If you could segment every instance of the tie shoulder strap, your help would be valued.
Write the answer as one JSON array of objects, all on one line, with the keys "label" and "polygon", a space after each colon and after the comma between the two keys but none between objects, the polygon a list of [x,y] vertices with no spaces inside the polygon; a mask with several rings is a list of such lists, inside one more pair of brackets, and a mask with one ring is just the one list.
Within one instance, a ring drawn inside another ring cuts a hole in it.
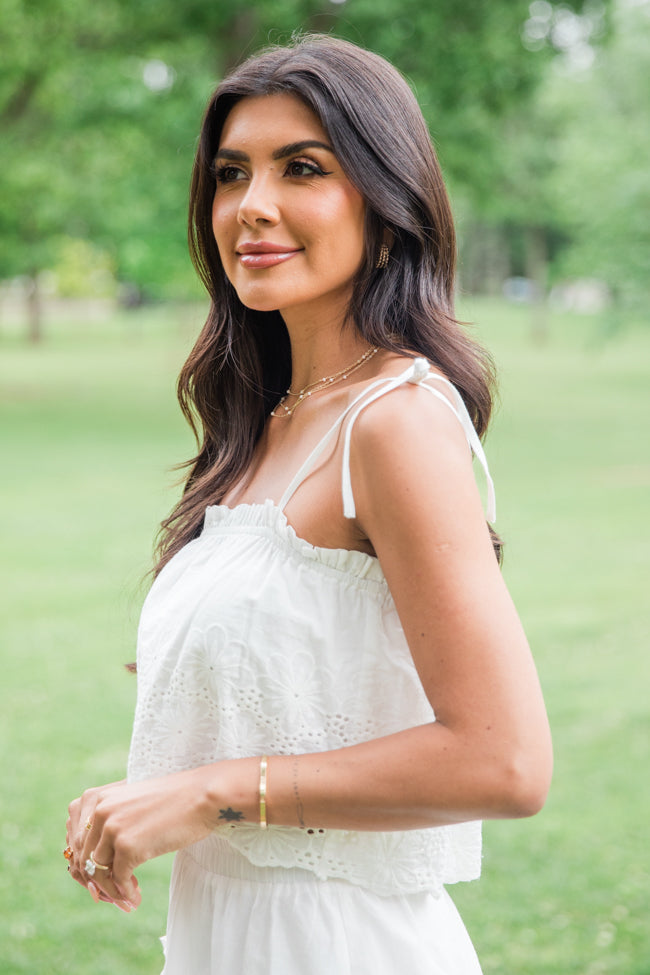
[{"label": "tie shoulder strap", "polygon": [[376,380],[371,383],[348,405],[318,442],[294,476],[284,492],[278,504],[279,508],[283,510],[297,489],[309,473],[324,450],[333,434],[337,431],[345,418],[361,399],[377,386],[382,384],[385,380]]},{"label": "tie shoulder strap", "polygon": [[[355,518],[356,510],[351,483],[350,464],[351,437],[354,424],[362,411],[374,401],[406,383],[418,384],[446,405],[461,423],[469,445],[484,471],[487,484],[486,518],[490,523],[496,519],[496,506],[494,485],[489,470],[484,450],[460,393],[448,380],[432,371],[426,359],[417,357],[406,370],[396,377],[377,381],[369,386],[346,410],[346,414],[351,413],[345,432],[342,468],[342,490],[344,514],[345,518]],[[444,384],[451,392],[453,403],[439,390],[428,383],[437,382]]]}]

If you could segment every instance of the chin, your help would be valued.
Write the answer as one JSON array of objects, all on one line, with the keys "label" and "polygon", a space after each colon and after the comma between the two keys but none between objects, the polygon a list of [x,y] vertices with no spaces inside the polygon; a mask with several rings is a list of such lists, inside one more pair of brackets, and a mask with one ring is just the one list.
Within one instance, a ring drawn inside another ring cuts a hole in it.
[{"label": "chin", "polygon": [[235,288],[238,297],[243,306],[253,311],[266,312],[277,311],[282,298],[275,288],[259,286],[252,288],[251,287]]},{"label": "chin", "polygon": [[253,299],[245,299],[239,296],[241,302],[247,309],[258,312],[275,312],[279,311],[278,305],[262,299],[257,300]]}]

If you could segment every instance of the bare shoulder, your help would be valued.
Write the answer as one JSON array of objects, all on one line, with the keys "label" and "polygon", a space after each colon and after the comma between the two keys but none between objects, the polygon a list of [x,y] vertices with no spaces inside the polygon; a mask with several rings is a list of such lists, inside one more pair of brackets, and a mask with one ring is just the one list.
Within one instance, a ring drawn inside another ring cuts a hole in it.
[{"label": "bare shoulder", "polygon": [[[423,453],[446,448],[454,452],[461,448],[463,455],[467,456],[469,448],[464,430],[456,412],[451,389],[443,375],[432,369],[426,382],[406,382],[373,400],[362,408],[356,420],[352,434],[354,451],[362,461],[370,462],[374,466],[390,460],[397,454],[423,461]],[[382,371],[379,378],[391,379],[413,364],[413,359],[395,355]]]},{"label": "bare shoulder", "polygon": [[455,544],[473,535],[488,539],[482,502],[475,478],[470,447],[462,423],[453,408],[451,392],[446,384],[428,381],[445,399],[431,393],[422,382],[406,382],[367,405],[358,416],[351,434],[350,472],[358,526],[378,550],[382,539],[398,532],[411,548],[417,547],[417,539],[425,537]]}]

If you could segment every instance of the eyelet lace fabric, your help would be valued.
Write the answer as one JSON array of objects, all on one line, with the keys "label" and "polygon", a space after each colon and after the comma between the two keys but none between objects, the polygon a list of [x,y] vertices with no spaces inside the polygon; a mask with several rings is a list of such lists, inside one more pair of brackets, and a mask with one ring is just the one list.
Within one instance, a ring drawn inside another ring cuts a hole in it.
[{"label": "eyelet lace fabric", "polygon": [[[300,754],[338,749],[436,720],[419,679],[378,559],[360,552],[316,547],[297,536],[283,513],[287,503],[346,417],[341,486],[345,517],[355,516],[349,464],[352,426],[362,410],[380,397],[408,383],[420,385],[454,412],[486,477],[488,521],[495,518],[494,488],[481,444],[458,391],[419,357],[401,375],[373,380],[350,404],[313,450],[287,488],[279,503],[208,507],[201,536],[188,544],[162,570],[145,601],[138,636],[138,694],[128,773],[131,780],[158,776],[227,759],[259,755]],[[467,823],[419,830],[371,832],[225,824],[197,846],[196,855],[210,859],[210,845],[225,839],[257,867],[304,868],[322,879],[338,878],[383,895],[440,892],[442,885],[479,877],[481,860],[481,823]]]},{"label": "eyelet lace fabric", "polygon": [[[420,683],[393,602],[378,561],[362,552],[316,548],[297,536],[280,508],[268,500],[265,504],[207,508],[203,533],[170,560],[154,583],[143,608],[138,641],[138,695],[128,773],[130,780],[144,779],[226,759],[263,754],[300,754],[344,747],[436,720]],[[481,826],[475,822],[427,829],[384,832],[318,830],[226,824],[215,831],[256,866],[302,867],[322,878],[340,878],[384,895],[440,890],[443,884],[476,878],[480,874]]]}]

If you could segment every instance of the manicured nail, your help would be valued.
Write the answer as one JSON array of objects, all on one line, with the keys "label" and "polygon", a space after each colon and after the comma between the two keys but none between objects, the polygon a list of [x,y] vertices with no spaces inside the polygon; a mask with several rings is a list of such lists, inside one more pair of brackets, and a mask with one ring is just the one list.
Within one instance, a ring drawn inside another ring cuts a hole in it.
[{"label": "manicured nail", "polygon": [[119,909],[125,913],[130,913],[135,910],[135,906],[131,904],[127,901],[114,901],[115,906]]},{"label": "manicured nail", "polygon": [[98,889],[94,883],[88,882],[87,888],[94,902],[98,903],[100,898],[100,894]]}]

